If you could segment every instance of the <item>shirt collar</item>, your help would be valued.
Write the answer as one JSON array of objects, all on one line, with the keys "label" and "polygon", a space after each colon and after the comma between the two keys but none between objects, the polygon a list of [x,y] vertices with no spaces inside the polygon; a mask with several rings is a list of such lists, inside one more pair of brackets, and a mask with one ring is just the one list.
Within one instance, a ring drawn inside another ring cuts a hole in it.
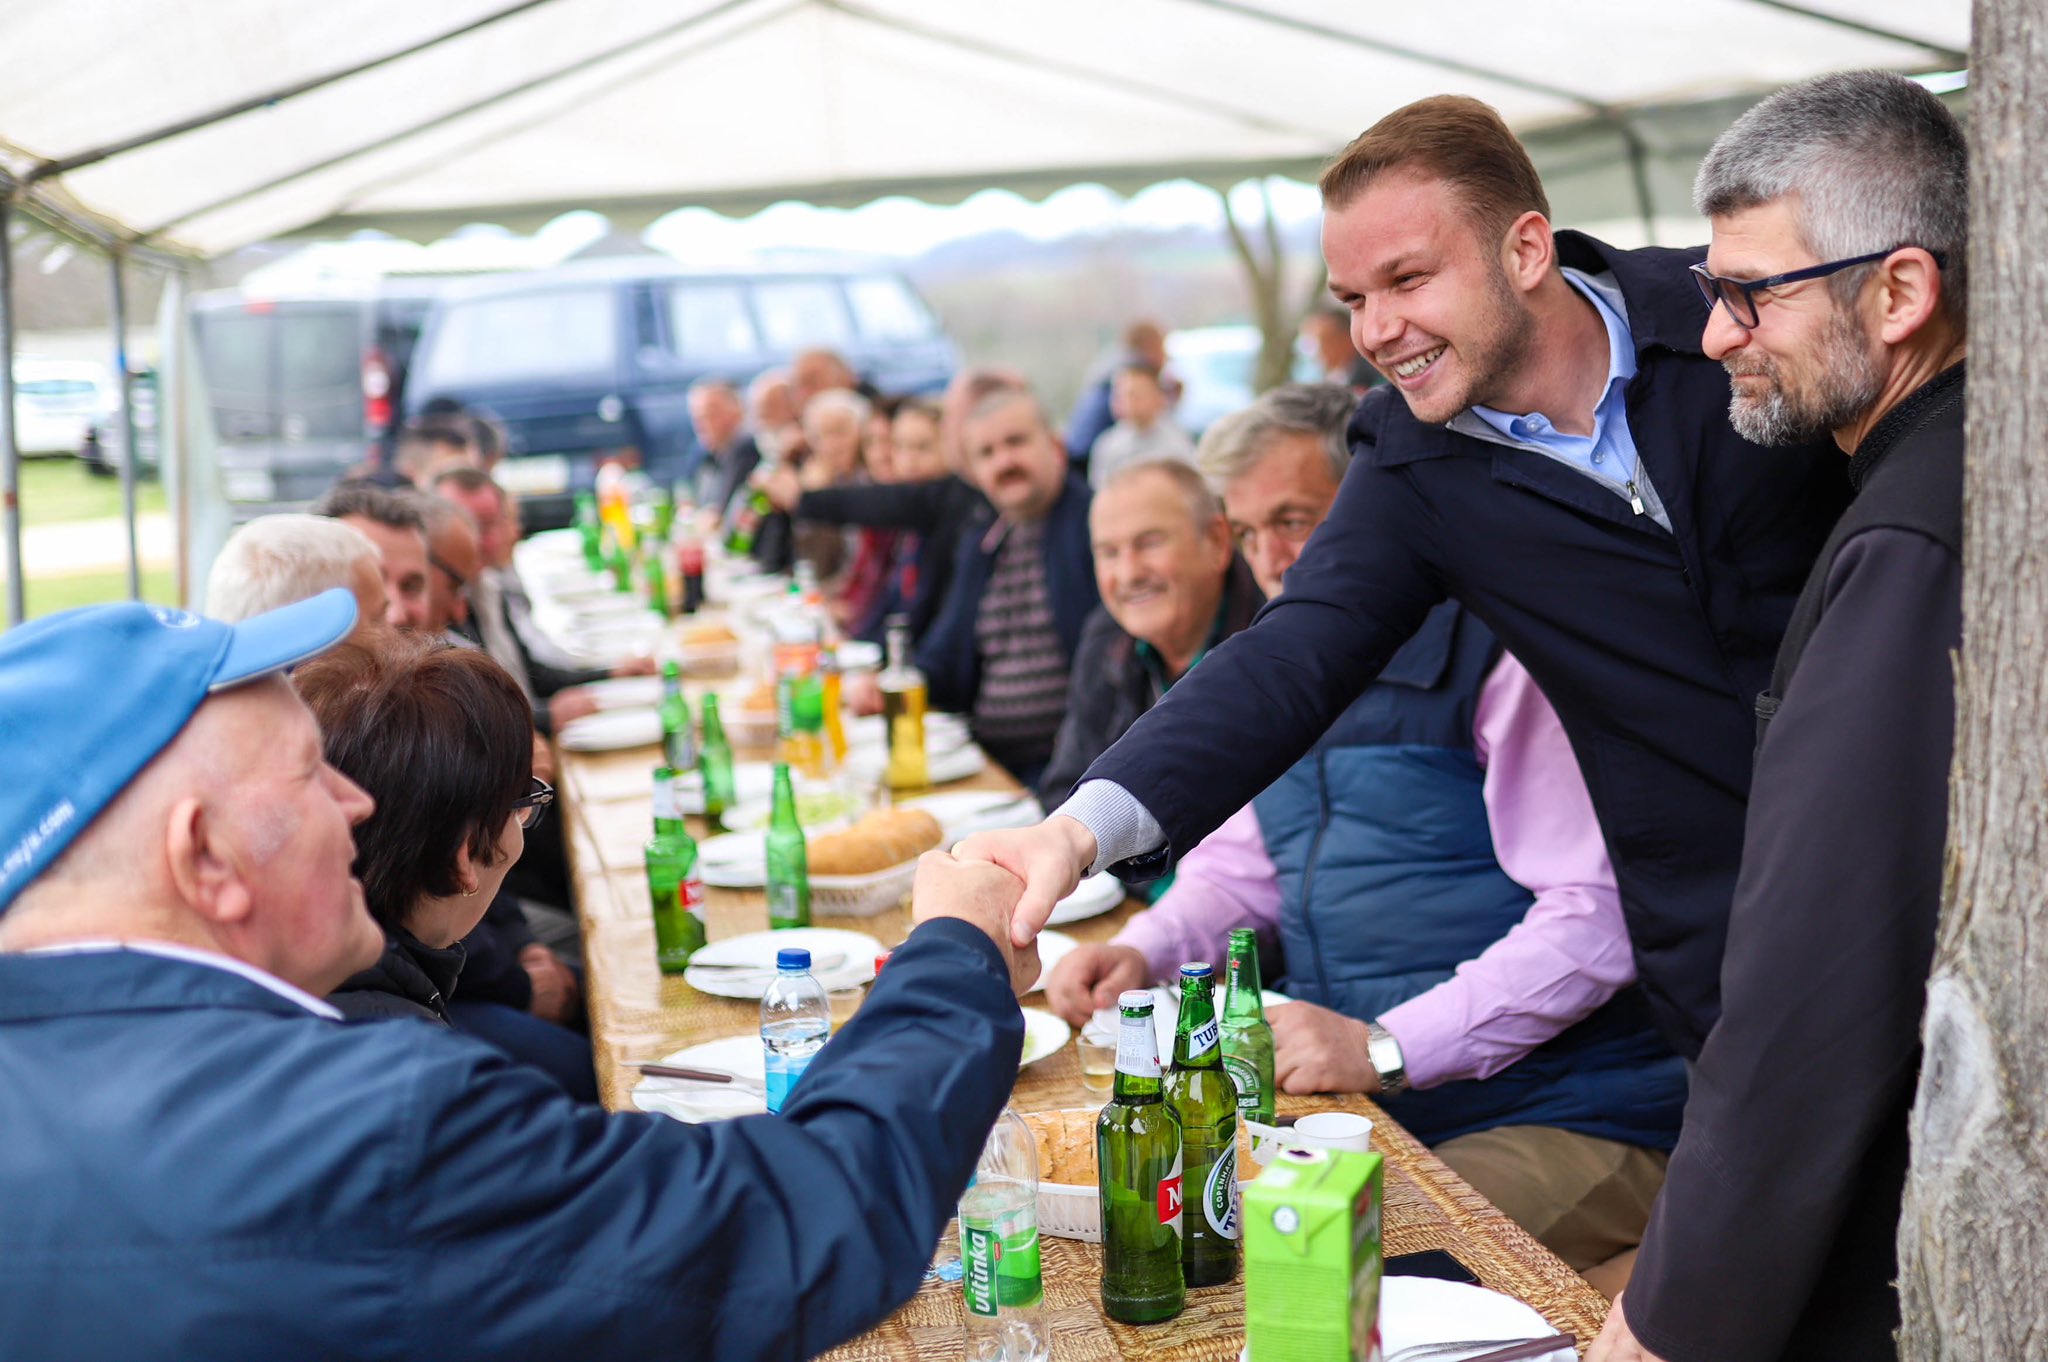
[{"label": "shirt collar", "polygon": [[[1626,305],[1612,274],[1594,276],[1572,267],[1562,267],[1560,272],[1573,287],[1591,303],[1603,322],[1609,343],[1609,376],[1595,414],[1595,439],[1604,420],[1606,402],[1619,385],[1625,385],[1637,373],[1637,356],[1626,313]],[[1545,413],[1515,414],[1476,404],[1465,412],[1513,441],[1538,441],[1551,437],[1556,430]]]},{"label": "shirt collar", "polygon": [[21,953],[25,955],[85,954],[125,951],[150,955],[213,968],[237,975],[321,1017],[340,1021],[342,1014],[329,1004],[247,962],[215,952],[161,941],[129,941],[93,939],[32,948]]}]

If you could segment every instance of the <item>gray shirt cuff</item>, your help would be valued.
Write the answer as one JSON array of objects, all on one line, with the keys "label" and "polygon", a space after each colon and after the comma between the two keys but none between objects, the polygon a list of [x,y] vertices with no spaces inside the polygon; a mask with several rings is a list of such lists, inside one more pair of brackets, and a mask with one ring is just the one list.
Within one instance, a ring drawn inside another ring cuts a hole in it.
[{"label": "gray shirt cuff", "polygon": [[1145,807],[1123,787],[1106,779],[1085,780],[1054,813],[1075,819],[1089,829],[1098,844],[1098,856],[1085,873],[1091,875],[1120,862],[1158,850],[1166,844],[1165,832]]}]

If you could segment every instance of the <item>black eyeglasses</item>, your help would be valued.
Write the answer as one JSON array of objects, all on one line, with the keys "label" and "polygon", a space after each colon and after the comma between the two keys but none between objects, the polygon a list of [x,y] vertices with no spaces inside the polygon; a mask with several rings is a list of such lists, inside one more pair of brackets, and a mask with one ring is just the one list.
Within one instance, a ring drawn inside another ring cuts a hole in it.
[{"label": "black eyeglasses", "polygon": [[513,804],[513,809],[518,815],[522,829],[531,830],[541,822],[556,796],[553,787],[538,778],[532,778],[532,790]]},{"label": "black eyeglasses", "polygon": [[429,551],[427,558],[432,567],[444,573],[454,584],[454,594],[461,596],[466,594],[469,586],[468,580],[435,554]]},{"label": "black eyeglasses", "polygon": [[[1773,288],[1828,276],[1853,267],[1880,261],[1899,250],[1908,249],[1909,244],[1890,249],[1826,263],[1754,280],[1738,280],[1714,275],[1701,263],[1688,267],[1710,311],[1718,303],[1726,306],[1731,320],[1746,330],[1757,328],[1759,320],[1755,295]],[[1944,252],[1929,251],[1939,269],[1946,266]]]}]

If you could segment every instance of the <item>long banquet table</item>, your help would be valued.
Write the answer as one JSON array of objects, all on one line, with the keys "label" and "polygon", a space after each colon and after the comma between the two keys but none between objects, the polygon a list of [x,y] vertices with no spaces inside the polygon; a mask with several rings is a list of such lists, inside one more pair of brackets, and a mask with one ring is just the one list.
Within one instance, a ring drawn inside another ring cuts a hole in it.
[{"label": "long banquet table", "polygon": [[[659,973],[640,851],[649,829],[649,774],[660,754],[653,746],[599,754],[557,753],[560,802],[585,948],[585,981],[600,1091],[607,1108],[632,1111],[633,1065],[693,1044],[757,1030],[757,1005],[705,995]],[[1387,1159],[1385,1245],[1388,1254],[1447,1249],[1490,1287],[1525,1301],[1588,1349],[1607,1310],[1603,1297],[1446,1167],[1366,1098],[1280,1098],[1280,1117],[1340,1107],[1374,1119],[1374,1147]],[[1104,1319],[1097,1301],[1099,1246],[1046,1236],[1042,1241],[1046,1312],[1061,1362],[1116,1358],[1170,1359],[1174,1362],[1232,1362],[1244,1344],[1242,1284],[1191,1291],[1187,1310],[1173,1321],[1139,1328]],[[826,1355],[844,1362],[956,1358],[961,1348],[962,1310],[958,1285],[931,1284],[878,1328]],[[1102,1097],[1085,1089],[1072,1042],[1020,1073],[1014,1101],[1021,1112],[1101,1104]],[[766,928],[765,898],[759,891],[707,890],[707,915],[711,940]],[[817,924],[866,932],[890,947],[902,941],[912,925],[907,906],[872,918],[817,918]],[[1128,901],[1110,912],[1060,929],[1083,941],[1107,940],[1138,906]],[[1018,788],[1007,774],[993,767],[947,789]],[[713,830],[695,818],[692,833],[702,838]],[[766,755],[741,749],[740,760]]]}]

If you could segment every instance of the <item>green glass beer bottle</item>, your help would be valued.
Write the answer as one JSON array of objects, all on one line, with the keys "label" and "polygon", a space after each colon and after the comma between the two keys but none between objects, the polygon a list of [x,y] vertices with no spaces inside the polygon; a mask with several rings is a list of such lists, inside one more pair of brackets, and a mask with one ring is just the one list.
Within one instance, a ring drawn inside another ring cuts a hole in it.
[{"label": "green glass beer bottle", "polygon": [[656,615],[665,620],[672,618],[667,587],[666,574],[667,567],[665,557],[650,543],[649,550],[642,557],[642,571],[645,597],[649,609]]},{"label": "green glass beer bottle", "polygon": [[633,559],[619,538],[615,534],[611,539],[605,555],[605,563],[612,576],[614,590],[620,594],[632,591],[632,579]]},{"label": "green glass beer bottle", "polygon": [[654,772],[653,837],[645,844],[644,857],[656,933],[658,965],[663,974],[682,974],[690,959],[706,943],[706,932],[703,884],[697,873],[698,849],[685,824],[677,801],[676,772],[664,766]]},{"label": "green glass beer bottle", "polygon": [[707,693],[702,700],[702,738],[699,748],[699,762],[704,794],[704,814],[716,823],[736,801],[733,752],[723,729],[716,693]]},{"label": "green glass beer bottle", "polygon": [[1239,1254],[1239,1201],[1236,1171],[1237,1091],[1223,1067],[1219,1024],[1215,1015],[1212,965],[1194,961],[1180,967],[1181,998],[1170,1072],[1165,1081],[1166,1097],[1178,1120],[1182,1137],[1184,1187],[1196,1206],[1186,1213],[1182,1251],[1184,1280],[1188,1287],[1219,1285],[1236,1277]]},{"label": "green glass beer bottle", "polygon": [[696,738],[686,697],[683,691],[679,664],[672,659],[662,664],[663,692],[658,711],[662,726],[664,759],[667,766],[679,773],[695,769],[698,763]]},{"label": "green glass beer bottle", "polygon": [[582,555],[588,570],[599,573],[605,568],[600,520],[594,495],[589,492],[578,492],[574,499],[574,522],[580,538]]},{"label": "green glass beer bottle", "polygon": [[1236,1085],[1239,1117],[1271,1124],[1275,1110],[1275,1055],[1273,1031],[1263,1014],[1262,979],[1254,930],[1242,928],[1230,931],[1227,988],[1221,1029],[1224,1066]]},{"label": "green glass beer bottle", "polygon": [[790,770],[786,763],[777,763],[773,771],[773,800],[771,820],[766,837],[766,872],[769,924],[772,929],[808,927],[811,922],[806,840],[796,813]]},{"label": "green glass beer bottle", "polygon": [[1161,1321],[1179,1314],[1186,1304],[1182,1262],[1182,1150],[1180,1125],[1164,1095],[1151,993],[1132,989],[1118,998],[1121,1014],[1113,1095],[1097,1119],[1099,1200],[1102,1224],[1102,1307],[1109,1318],[1136,1324]]}]

